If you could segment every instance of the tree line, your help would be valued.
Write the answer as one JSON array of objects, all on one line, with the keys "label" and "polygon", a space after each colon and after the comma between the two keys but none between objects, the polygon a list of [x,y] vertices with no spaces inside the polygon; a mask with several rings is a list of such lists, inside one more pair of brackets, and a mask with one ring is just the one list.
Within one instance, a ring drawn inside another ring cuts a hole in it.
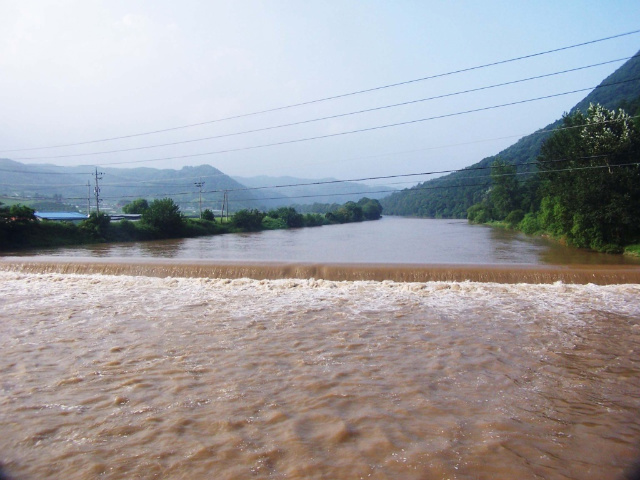
[{"label": "tree line", "polygon": [[124,213],[140,214],[140,221],[122,220],[113,222],[108,214],[94,212],[78,224],[57,221],[37,220],[34,209],[22,205],[4,206],[0,203],[0,250],[37,247],[69,245],[85,243],[137,241],[210,235],[225,233],[308,227],[381,219],[382,208],[377,200],[363,198],[358,202],[347,202],[324,214],[318,213],[301,214],[291,207],[283,207],[265,212],[255,209],[245,209],[237,211],[226,221],[209,210],[205,210],[199,219],[186,218],[180,211],[179,206],[170,198],[158,199],[151,202],[141,198],[133,201],[122,209]]},{"label": "tree line", "polygon": [[563,117],[562,130],[558,130],[544,142],[537,160],[537,171],[523,180],[518,177],[516,167],[501,160],[494,162],[491,174],[491,186],[480,201],[468,209],[468,220],[474,223],[503,222],[509,226],[529,234],[545,234],[574,246],[612,253],[621,252],[625,246],[640,242],[640,141],[640,125],[623,110],[609,110],[598,104],[591,104],[585,114],[579,111]]}]

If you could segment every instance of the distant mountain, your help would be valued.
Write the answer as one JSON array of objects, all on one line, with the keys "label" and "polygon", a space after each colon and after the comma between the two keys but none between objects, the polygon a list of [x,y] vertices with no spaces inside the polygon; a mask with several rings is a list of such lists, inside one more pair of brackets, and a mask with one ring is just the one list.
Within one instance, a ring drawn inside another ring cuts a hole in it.
[{"label": "distant mountain", "polygon": [[[263,198],[271,198],[274,206],[286,206],[296,204],[331,203],[344,203],[348,201],[358,201],[364,196],[374,199],[380,199],[389,195],[395,188],[384,186],[370,186],[355,182],[325,183],[329,182],[338,182],[335,178],[309,179],[286,176],[274,177],[267,176],[245,177],[234,176],[233,179],[251,188],[266,187],[254,191],[254,195],[259,191]],[[268,188],[277,186],[279,188]]]},{"label": "distant mountain", "polygon": [[[488,170],[471,170],[475,168],[490,166],[498,157],[508,163],[517,165],[534,162],[539,154],[541,145],[552,134],[546,131],[560,126],[561,120],[557,121],[521,139],[496,155],[488,157],[462,171],[431,180],[393,194],[381,200],[385,214],[415,216],[435,218],[466,218],[467,209],[472,205],[479,202],[489,186],[489,181],[486,177]],[[570,114],[578,110],[585,113],[590,103],[598,103],[610,109],[623,108],[632,115],[640,113],[640,51],[636,55],[603,81],[600,85],[616,84],[595,89],[571,109]]]},{"label": "distant mountain", "polygon": [[[180,169],[132,168],[98,168],[101,206],[105,210],[118,210],[123,205],[137,198],[152,199],[170,197],[187,213],[199,211],[200,192],[196,183],[202,182],[202,208],[217,210],[221,209],[224,190],[228,190],[229,206],[232,212],[244,208],[257,208],[262,210],[295,204],[327,203],[357,201],[364,196],[378,199],[389,193],[373,193],[382,190],[394,190],[383,186],[373,187],[353,182],[335,183],[279,188],[275,186],[333,181],[335,179],[306,179],[291,177],[231,177],[208,164]],[[88,197],[94,209],[95,167],[85,166],[66,167],[47,164],[25,164],[8,159],[0,159],[0,202],[19,201],[24,204],[46,204],[48,209],[65,209],[69,206],[83,212],[87,211]]]},{"label": "distant mountain", "polygon": [[[184,167],[180,170],[147,168],[99,168],[101,208],[108,209],[117,209],[122,205],[136,198],[145,198],[149,200],[171,196],[184,212],[198,211],[200,195],[196,182],[204,182],[202,189],[202,208],[220,209],[222,204],[223,190],[237,190],[245,187],[212,166],[202,165],[194,167]],[[95,167],[83,166],[66,167],[47,164],[25,164],[7,159],[0,159],[0,202],[11,200],[20,200],[25,204],[47,201],[53,199],[62,204],[74,205],[82,212],[86,211],[88,197],[91,196],[91,205],[95,208],[94,188],[95,184]],[[229,205],[232,210],[262,207],[261,195],[248,191],[229,193]]]}]

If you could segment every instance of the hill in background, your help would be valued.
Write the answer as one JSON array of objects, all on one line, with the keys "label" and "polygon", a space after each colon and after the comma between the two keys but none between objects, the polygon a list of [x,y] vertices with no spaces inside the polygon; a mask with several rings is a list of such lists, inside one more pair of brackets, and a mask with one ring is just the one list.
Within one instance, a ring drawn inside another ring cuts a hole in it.
[{"label": "hill in background", "polygon": [[[333,179],[314,180],[291,177],[271,177],[233,178],[208,164],[192,167],[184,167],[180,170],[148,168],[98,168],[101,204],[101,209],[107,211],[119,211],[122,206],[137,198],[154,199],[168,197],[173,198],[184,213],[194,213],[200,210],[200,192],[196,183],[202,182],[202,209],[221,210],[224,190],[228,190],[228,206],[233,212],[245,208],[255,208],[263,210],[296,204],[357,201],[362,197],[379,198],[389,193],[371,193],[382,190],[394,190],[388,187],[373,187],[354,182],[302,185],[317,182],[333,181]],[[25,164],[7,159],[0,159],[0,202],[8,204],[19,203],[31,206],[41,211],[77,211],[86,212],[88,203],[95,209],[95,167],[89,166],[64,167],[48,164]],[[296,187],[278,188],[273,187],[292,184]]]},{"label": "hill in background", "polygon": [[370,186],[355,182],[342,182],[333,178],[313,179],[308,179],[286,176],[276,177],[262,176],[254,177],[231,177],[247,187],[273,187],[287,185],[286,187],[272,188],[260,189],[265,198],[274,198],[273,202],[279,202],[277,206],[300,205],[307,205],[315,203],[344,203],[350,201],[356,202],[365,196],[372,199],[381,199],[397,189],[385,186]]},{"label": "hill in background", "polygon": [[[525,165],[535,162],[540,152],[541,145],[551,135],[549,131],[561,125],[561,119],[525,137],[496,155],[485,158],[461,171],[421,183],[413,187],[393,194],[381,200],[385,214],[414,216],[434,218],[466,218],[468,208],[481,200],[489,187],[488,170],[477,169],[481,167],[488,167],[498,158],[509,164],[524,165],[518,171],[523,172],[535,167]],[[572,108],[571,113],[579,110],[585,113],[590,103],[598,103],[609,109],[624,108],[631,116],[640,113],[640,52],[607,78],[581,101]],[[611,86],[602,85],[615,84]]]},{"label": "hill in background", "polygon": [[[222,206],[223,190],[239,190],[245,187],[209,164],[195,167],[184,167],[180,170],[147,168],[98,168],[98,172],[102,173],[100,183],[101,210],[117,210],[123,205],[137,198],[151,199],[170,197],[186,212],[199,209],[199,189],[194,183],[203,181],[202,208],[218,209]],[[29,165],[6,159],[0,159],[0,201],[4,203],[19,203],[36,206],[50,204],[50,209],[55,209],[56,205],[70,207],[86,213],[89,196],[93,210],[95,207],[94,187],[95,183],[95,167],[87,166],[66,167],[47,164]],[[229,203],[232,209],[255,208],[262,203],[260,194],[249,191],[231,193]]]}]

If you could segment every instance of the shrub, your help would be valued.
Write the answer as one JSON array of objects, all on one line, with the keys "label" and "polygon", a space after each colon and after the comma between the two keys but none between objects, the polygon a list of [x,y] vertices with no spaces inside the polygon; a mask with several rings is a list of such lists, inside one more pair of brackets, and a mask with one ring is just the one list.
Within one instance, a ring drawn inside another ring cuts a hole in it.
[{"label": "shrub", "polygon": [[80,230],[84,232],[89,238],[96,240],[105,240],[109,232],[110,218],[107,214],[103,213],[92,212],[87,219],[82,221],[79,226]]},{"label": "shrub", "polygon": [[284,219],[278,218],[273,218],[270,216],[265,216],[262,220],[262,227],[268,230],[285,229],[288,227]]},{"label": "shrub", "polygon": [[470,207],[467,212],[467,218],[470,223],[478,223],[476,224],[487,223],[493,219],[491,213],[489,206],[482,204],[476,204]]},{"label": "shrub", "polygon": [[263,212],[261,212],[256,209],[250,210],[244,209],[235,213],[232,218],[231,222],[234,227],[237,228],[249,231],[255,231],[260,230],[262,223],[262,219],[267,215]]},{"label": "shrub", "polygon": [[511,228],[514,228],[523,220],[524,216],[524,212],[521,210],[513,210],[506,216],[505,221]]},{"label": "shrub", "polygon": [[205,209],[202,213],[202,217],[200,217],[204,220],[210,221],[214,221],[215,219],[215,217],[213,213],[210,209]]},{"label": "shrub", "polygon": [[304,215],[304,226],[309,227],[321,226],[325,224],[326,221],[324,216],[320,214],[309,213],[309,214]]},{"label": "shrub", "polygon": [[171,198],[166,198],[159,200],[155,200],[150,204],[148,209],[143,212],[140,220],[159,232],[162,236],[169,237],[176,237],[180,235],[184,226],[184,220],[180,212],[178,207]]},{"label": "shrub", "polygon": [[541,230],[538,222],[537,215],[532,213],[527,213],[521,221],[519,227],[523,232],[530,235],[538,232]]}]

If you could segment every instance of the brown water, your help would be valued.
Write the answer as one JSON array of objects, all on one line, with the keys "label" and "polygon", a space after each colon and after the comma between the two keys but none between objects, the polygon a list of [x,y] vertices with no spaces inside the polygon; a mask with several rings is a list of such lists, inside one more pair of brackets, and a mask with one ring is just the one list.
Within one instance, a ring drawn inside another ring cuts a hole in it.
[{"label": "brown water", "polygon": [[[607,255],[562,246],[555,242],[506,230],[470,224],[463,220],[438,220],[385,217],[378,221],[300,229],[268,231],[244,234],[225,235],[153,242],[83,246],[39,251],[35,254],[60,257],[123,258],[129,259],[158,258],[185,261],[239,262],[246,263],[267,262],[377,264],[433,265],[438,264],[455,265],[511,265],[516,264],[539,265],[640,265],[640,260],[618,255]],[[20,254],[33,255],[33,251]]]},{"label": "brown water", "polygon": [[640,285],[505,284],[464,282],[409,283],[299,279],[266,280],[157,277],[39,272],[4,265],[0,272],[0,457],[5,475],[13,479],[120,479],[124,478],[219,479],[243,478],[274,479],[511,479],[618,479],[640,454]]},{"label": "brown water", "polygon": [[137,244],[103,245],[43,251],[0,260],[0,478],[21,479],[339,479],[619,479],[640,455],[640,270],[637,260],[570,249],[546,240],[460,222],[385,218],[381,222]]}]

